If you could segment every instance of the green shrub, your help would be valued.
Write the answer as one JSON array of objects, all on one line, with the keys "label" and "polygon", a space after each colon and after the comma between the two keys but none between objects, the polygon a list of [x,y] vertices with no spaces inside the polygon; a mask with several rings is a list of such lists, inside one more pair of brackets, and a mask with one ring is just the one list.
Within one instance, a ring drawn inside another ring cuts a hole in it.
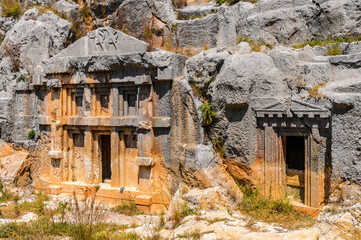
[{"label": "green shrub", "polygon": [[27,134],[29,139],[34,139],[36,134],[35,135],[35,131],[34,130],[30,130],[30,132],[29,130]]},{"label": "green shrub", "polygon": [[211,125],[213,121],[213,119],[216,115],[216,113],[214,111],[214,105],[210,103],[206,102],[198,108],[201,110],[202,114],[201,113],[203,120],[203,125],[206,126],[206,127]]},{"label": "green shrub", "polygon": [[17,0],[2,0],[1,3],[2,12],[2,16],[9,17],[13,17],[17,19],[22,15],[22,12],[20,4]]}]

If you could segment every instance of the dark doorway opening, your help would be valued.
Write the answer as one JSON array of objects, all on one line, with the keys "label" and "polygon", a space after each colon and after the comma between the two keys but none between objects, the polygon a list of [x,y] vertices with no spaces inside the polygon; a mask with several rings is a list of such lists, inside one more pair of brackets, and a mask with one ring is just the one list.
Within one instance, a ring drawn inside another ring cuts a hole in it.
[{"label": "dark doorway opening", "polygon": [[287,185],[287,196],[296,202],[304,203],[305,195],[305,136],[287,136],[283,138],[283,144],[285,152],[286,171]]},{"label": "dark doorway opening", "polygon": [[102,166],[102,182],[105,182],[105,180],[110,180],[111,178],[111,150],[110,135],[101,135],[101,148]]},{"label": "dark doorway opening", "polygon": [[305,139],[304,137],[292,136],[287,136],[286,139],[286,165],[288,169],[291,169],[304,171],[305,169]]}]

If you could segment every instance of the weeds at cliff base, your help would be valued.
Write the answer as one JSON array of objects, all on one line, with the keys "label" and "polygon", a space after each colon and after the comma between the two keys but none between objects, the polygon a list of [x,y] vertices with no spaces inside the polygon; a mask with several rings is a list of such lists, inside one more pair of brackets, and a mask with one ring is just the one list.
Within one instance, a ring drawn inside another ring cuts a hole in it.
[{"label": "weeds at cliff base", "polygon": [[239,185],[240,188],[243,193],[243,198],[239,206],[239,210],[243,213],[258,221],[263,221],[269,223],[276,223],[290,229],[295,229],[306,228],[311,226],[315,223],[316,219],[315,217],[298,211],[294,209],[289,201],[285,199],[277,200],[270,200],[265,198],[261,196],[257,188],[246,187]]}]

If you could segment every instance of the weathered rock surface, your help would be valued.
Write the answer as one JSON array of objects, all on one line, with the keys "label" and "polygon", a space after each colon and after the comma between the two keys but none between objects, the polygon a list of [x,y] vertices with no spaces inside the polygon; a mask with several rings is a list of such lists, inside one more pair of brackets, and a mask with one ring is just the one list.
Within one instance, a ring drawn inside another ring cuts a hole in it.
[{"label": "weathered rock surface", "polygon": [[14,189],[16,185],[16,187],[29,187],[31,182],[29,176],[30,164],[29,153],[25,151],[18,151],[14,150],[10,144],[5,144],[2,142],[0,142],[0,180],[3,186],[10,189]]},{"label": "weathered rock surface", "polygon": [[65,48],[65,44],[70,36],[71,24],[67,21],[56,16],[53,12],[49,11],[41,15],[36,9],[30,9],[22,17],[7,34],[2,44],[2,47],[7,46],[13,49],[19,55],[21,63],[28,68],[31,69],[39,62],[57,54],[61,50]]},{"label": "weathered rock surface", "polygon": [[77,16],[79,11],[79,5],[71,2],[69,2],[65,0],[61,0],[56,2],[53,4],[53,7],[59,11],[60,13],[64,13],[70,18],[76,19]]},{"label": "weathered rock surface", "polygon": [[361,231],[361,224],[360,220],[361,214],[361,204],[358,203],[349,207],[345,207],[334,205],[330,205],[325,207],[323,211],[318,218],[318,221],[315,226],[320,229],[320,240],[325,240],[342,239],[347,240],[356,239],[360,237]]},{"label": "weathered rock surface", "polygon": [[209,91],[212,101],[216,108],[217,120],[212,130],[212,138],[219,138],[225,140],[224,146],[227,157],[231,159],[238,158],[241,162],[250,164],[255,157],[256,137],[256,131],[255,120],[252,108],[254,108],[252,101],[255,97],[268,98],[277,98],[281,101],[284,101],[290,96],[291,92],[288,88],[286,83],[282,77],[281,72],[276,67],[271,57],[263,53],[240,54],[236,53],[226,59],[222,68],[216,79],[210,86]]},{"label": "weathered rock surface", "polygon": [[[146,27],[154,16],[164,24],[161,33],[165,39],[170,38],[174,44],[184,47],[196,47],[201,48],[205,46],[213,47],[218,46],[234,46],[239,36],[259,41],[265,41],[276,45],[281,44],[291,45],[319,38],[324,39],[337,36],[360,34],[359,19],[360,11],[358,7],[359,3],[349,0],[338,1],[334,0],[320,1],[299,0],[295,1],[281,1],[261,0],[254,4],[242,1],[232,6],[223,5],[218,7],[213,3],[189,6],[178,10],[180,18],[190,20],[177,20],[177,15],[170,0],[156,1],[142,1],[131,0],[122,2],[116,1],[109,2],[108,7],[113,9],[119,5],[118,9],[113,14],[108,16],[109,20],[121,28],[125,27],[133,36],[143,37]],[[102,2],[94,5],[94,11],[103,18],[114,10],[103,10],[101,15],[97,6],[105,4]]]}]

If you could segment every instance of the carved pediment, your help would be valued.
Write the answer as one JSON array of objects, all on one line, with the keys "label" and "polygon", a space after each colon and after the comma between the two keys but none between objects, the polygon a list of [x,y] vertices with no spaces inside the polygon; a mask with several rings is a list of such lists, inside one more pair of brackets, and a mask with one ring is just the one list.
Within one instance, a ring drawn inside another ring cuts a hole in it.
[{"label": "carved pediment", "polygon": [[315,118],[317,115],[321,118],[328,118],[330,115],[330,111],[323,107],[296,99],[292,99],[290,102],[284,103],[280,103],[279,101],[275,100],[268,104],[255,110],[257,117],[261,118],[268,117],[281,117],[286,116],[290,118],[295,117],[301,118],[305,117],[310,118]]},{"label": "carved pediment", "polygon": [[100,28],[95,30],[91,32],[86,36],[78,40],[67,48],[60,52],[57,56],[61,57],[84,56],[106,55],[117,54],[126,54],[138,52],[146,52],[148,44],[124,33],[115,29],[107,27],[108,28]]}]

